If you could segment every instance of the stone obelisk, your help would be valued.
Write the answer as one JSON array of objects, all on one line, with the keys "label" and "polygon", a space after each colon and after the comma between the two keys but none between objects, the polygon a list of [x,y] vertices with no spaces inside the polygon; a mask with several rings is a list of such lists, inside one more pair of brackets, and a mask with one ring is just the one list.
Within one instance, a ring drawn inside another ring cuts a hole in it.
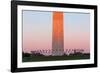
[{"label": "stone obelisk", "polygon": [[53,12],[53,24],[52,37],[52,55],[55,56],[60,56],[64,54],[64,37],[63,33],[64,35],[63,28],[63,13],[61,12]]}]

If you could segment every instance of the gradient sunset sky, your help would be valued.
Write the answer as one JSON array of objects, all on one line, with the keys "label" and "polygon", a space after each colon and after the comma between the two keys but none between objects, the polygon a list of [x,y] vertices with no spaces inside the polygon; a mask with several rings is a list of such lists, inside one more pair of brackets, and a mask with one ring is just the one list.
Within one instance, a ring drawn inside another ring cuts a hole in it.
[{"label": "gradient sunset sky", "polygon": [[[22,30],[23,34],[23,38],[22,36],[23,40],[22,42],[23,44],[23,51],[25,52],[29,52],[33,50],[48,49],[52,49],[52,22],[53,22],[52,18],[53,12],[47,12],[35,11],[31,11],[23,10],[22,14],[23,18],[23,32]],[[83,49],[87,52],[89,52],[90,48],[90,14],[86,13],[80,13],[64,12],[64,21],[63,19],[64,25],[64,49]]]}]

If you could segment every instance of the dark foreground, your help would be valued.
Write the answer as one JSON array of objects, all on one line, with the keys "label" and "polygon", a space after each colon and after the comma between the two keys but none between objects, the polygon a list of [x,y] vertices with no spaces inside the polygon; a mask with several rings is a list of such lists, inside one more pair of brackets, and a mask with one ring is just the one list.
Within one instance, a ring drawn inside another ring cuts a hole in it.
[{"label": "dark foreground", "polygon": [[35,56],[23,57],[22,62],[33,62],[46,61],[51,61],[64,60],[79,60],[86,59],[90,59],[90,54],[84,54],[80,55],[72,55],[66,56],[68,55],[60,56]]}]

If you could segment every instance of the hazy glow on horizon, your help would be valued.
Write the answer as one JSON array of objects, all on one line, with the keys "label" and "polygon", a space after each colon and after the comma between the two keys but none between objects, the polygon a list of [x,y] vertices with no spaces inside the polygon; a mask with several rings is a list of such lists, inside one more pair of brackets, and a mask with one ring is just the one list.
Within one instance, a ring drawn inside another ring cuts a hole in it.
[{"label": "hazy glow on horizon", "polygon": [[[28,52],[29,52],[33,50],[48,49],[52,49],[52,13],[54,12],[47,12],[31,11],[23,11],[23,38],[22,36],[23,40],[23,51]],[[90,14],[76,13],[69,13],[65,12],[64,15],[64,49],[85,49],[87,53],[88,51],[89,53],[90,47]]]}]

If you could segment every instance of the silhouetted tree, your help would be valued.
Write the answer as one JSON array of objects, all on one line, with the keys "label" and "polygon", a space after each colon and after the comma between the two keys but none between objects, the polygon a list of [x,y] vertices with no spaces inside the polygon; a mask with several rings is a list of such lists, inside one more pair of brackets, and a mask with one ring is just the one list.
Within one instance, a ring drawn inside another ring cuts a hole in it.
[{"label": "silhouetted tree", "polygon": [[40,53],[35,51],[31,51],[31,55],[34,56],[44,56],[44,55]]},{"label": "silhouetted tree", "polygon": [[25,57],[30,57],[32,55],[29,53],[24,53],[23,51],[22,56]]}]

